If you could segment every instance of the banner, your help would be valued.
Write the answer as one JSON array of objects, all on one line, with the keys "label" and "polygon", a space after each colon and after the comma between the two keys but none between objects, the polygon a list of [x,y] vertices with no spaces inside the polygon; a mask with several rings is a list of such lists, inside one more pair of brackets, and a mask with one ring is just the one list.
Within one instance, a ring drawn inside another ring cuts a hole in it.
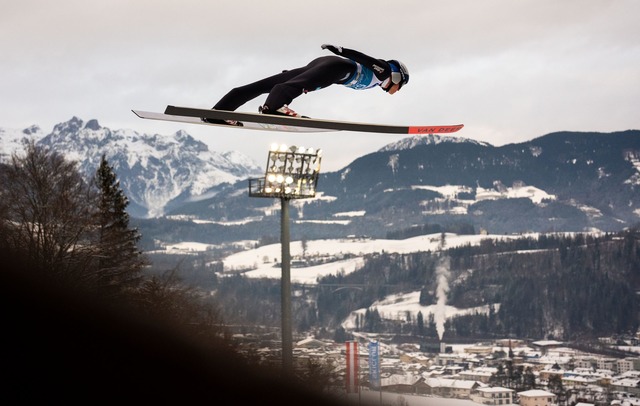
[{"label": "banner", "polygon": [[380,379],[379,356],[379,342],[369,342],[368,346],[369,352],[369,375],[370,389],[380,389]]},{"label": "banner", "polygon": [[346,344],[346,393],[359,393],[358,378],[358,349],[357,342],[353,341],[348,341],[344,344]]}]

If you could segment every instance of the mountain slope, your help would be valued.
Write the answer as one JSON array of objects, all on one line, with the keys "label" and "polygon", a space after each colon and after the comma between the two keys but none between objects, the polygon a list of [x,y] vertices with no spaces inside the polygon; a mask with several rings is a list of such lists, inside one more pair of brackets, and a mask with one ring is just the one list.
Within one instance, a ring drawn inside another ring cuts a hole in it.
[{"label": "mountain slope", "polygon": [[26,139],[61,153],[68,159],[78,161],[80,170],[88,177],[93,176],[103,153],[114,168],[123,189],[130,200],[130,213],[137,217],[156,217],[162,215],[167,208],[178,206],[184,202],[213,194],[213,188],[263,173],[258,165],[246,156],[236,152],[219,153],[209,150],[206,144],[196,140],[183,131],[167,136],[142,134],[129,130],[113,130],[100,126],[97,120],[84,121],[74,116],[71,120],[56,125],[51,133],[45,135],[37,126],[21,131],[3,130],[0,134],[3,147],[2,159],[6,159],[11,152],[20,150],[22,142]]},{"label": "mountain slope", "polygon": [[[367,215],[380,214],[391,224],[403,219],[406,227],[414,223],[467,221],[492,232],[548,231],[555,229],[579,231],[593,227],[609,230],[615,230],[640,220],[640,196],[638,186],[639,169],[636,158],[640,155],[640,131],[626,131],[612,134],[586,133],[554,133],[528,142],[497,147],[475,143],[444,143],[424,145],[402,149],[385,149],[358,159],[341,171],[325,175],[319,187],[326,195],[336,196],[337,200],[324,204],[325,208],[340,206],[341,211],[366,210]],[[305,216],[313,214],[311,210],[305,210]]]},{"label": "mountain slope", "polygon": [[[444,137],[435,137],[431,140],[405,140],[359,158],[340,171],[320,175],[317,198],[293,201],[293,233],[298,228],[307,238],[324,238],[350,234],[383,237],[389,232],[431,223],[447,225],[471,224],[477,232],[485,230],[491,233],[516,233],[532,231],[583,231],[595,228],[606,231],[618,231],[640,221],[640,131],[633,130],[606,134],[562,132],[549,134],[528,142],[497,147],[472,141],[456,142],[442,142]],[[245,184],[237,184],[210,200],[176,209],[173,213],[217,221],[259,219],[262,225],[273,213],[274,202],[268,199],[248,199]]]},{"label": "mountain slope", "polygon": [[[323,238],[350,235],[368,235],[378,237],[427,224],[440,224],[450,227],[462,225],[472,226],[476,232],[505,233],[536,231],[581,231],[595,229],[615,232],[640,221],[640,130],[631,130],[613,133],[557,132],[526,142],[496,147],[489,144],[456,137],[432,135],[408,137],[355,160],[342,170],[320,174],[317,198],[292,201],[292,231],[308,238]],[[96,120],[85,122],[75,117],[46,134],[36,126],[21,131],[0,129],[2,150],[0,158],[6,160],[11,151],[19,147],[22,139],[30,139],[61,152],[68,158],[75,159],[84,173],[91,176],[103,152],[113,166],[131,203],[129,209],[134,218],[157,217],[167,214],[225,224],[226,233],[208,238],[225,238],[229,235],[253,240],[272,233],[277,221],[277,203],[272,199],[252,199],[248,197],[246,178],[264,176],[258,165],[237,152],[221,153],[211,151],[182,130],[170,136],[140,134],[130,130],[112,130],[100,126]]]}]

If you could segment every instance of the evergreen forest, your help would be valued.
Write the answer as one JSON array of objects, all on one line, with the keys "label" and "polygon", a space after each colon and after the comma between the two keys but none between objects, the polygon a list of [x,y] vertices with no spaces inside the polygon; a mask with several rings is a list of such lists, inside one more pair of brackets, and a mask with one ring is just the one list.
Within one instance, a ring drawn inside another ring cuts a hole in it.
[{"label": "evergreen forest", "polygon": [[[487,240],[478,246],[466,246],[433,252],[420,252],[408,254],[381,253],[367,256],[364,266],[353,273],[328,276],[319,280],[317,285],[294,286],[294,324],[300,332],[309,329],[329,335],[345,333],[340,325],[354,310],[367,309],[356,320],[356,330],[401,335],[408,339],[438,338],[433,314],[408,315],[400,320],[382,319],[373,303],[393,294],[420,291],[420,305],[427,306],[437,303],[438,267],[446,257],[448,291],[445,304],[461,309],[479,309],[478,311],[448,319],[444,325],[447,339],[477,339],[499,337],[511,337],[535,339],[588,340],[603,336],[632,333],[638,329],[638,289],[640,285],[640,229],[634,228],[623,232],[606,234],[543,234],[536,238],[528,237],[512,240]],[[278,280],[250,279],[238,276],[213,279],[216,296],[224,306],[223,313],[228,321],[248,325],[278,326],[279,320],[280,292]]]}]

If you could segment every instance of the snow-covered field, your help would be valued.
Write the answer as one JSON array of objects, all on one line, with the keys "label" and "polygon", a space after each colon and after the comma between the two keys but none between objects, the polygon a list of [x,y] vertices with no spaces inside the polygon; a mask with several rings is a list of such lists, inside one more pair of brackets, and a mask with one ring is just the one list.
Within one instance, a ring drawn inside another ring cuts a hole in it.
[{"label": "snow-covered field", "polygon": [[[334,240],[315,240],[307,241],[306,257],[339,257],[343,255],[352,255],[352,258],[341,260],[320,265],[304,267],[292,267],[290,280],[294,283],[317,284],[317,278],[324,276],[341,272],[348,274],[358,269],[362,264],[364,255],[375,253],[405,253],[435,251],[439,249],[441,242],[441,234],[433,234],[419,236],[403,240],[353,238]],[[243,251],[229,256],[223,260],[225,272],[235,273],[242,270],[245,276],[256,278],[269,278],[280,279],[281,271],[279,263],[281,254],[281,245],[277,243]],[[523,236],[485,235],[465,235],[445,234],[445,249],[469,244],[478,245],[483,239],[510,239]],[[303,253],[302,242],[293,240],[290,244],[290,251],[292,258],[301,258]]]},{"label": "snow-covered field", "polygon": [[[419,304],[420,291],[390,295],[379,301],[377,301],[369,307],[376,308],[381,318],[389,320],[406,320],[408,316],[415,322],[420,311],[426,319],[428,314],[433,314],[436,319],[439,317],[446,319],[455,316],[467,314],[485,314],[489,312],[489,306],[487,305],[473,308],[461,309],[446,305],[446,300],[442,303],[435,303],[427,306]],[[356,328],[355,319],[357,314],[364,315],[367,309],[360,309],[353,312],[342,324],[345,329],[350,330]],[[495,311],[499,310],[499,305],[496,305]]]},{"label": "snow-covered field", "polygon": [[[519,238],[524,236],[486,235],[465,235],[445,234],[444,242],[440,233],[398,240],[359,238],[350,238],[330,240],[312,240],[306,242],[305,258],[334,258],[331,262],[305,267],[305,262],[299,260],[303,255],[303,245],[301,241],[291,241],[290,252],[293,259],[291,271],[291,282],[298,284],[316,284],[320,277],[341,273],[348,274],[357,270],[363,265],[365,255],[375,253],[404,253],[436,251],[442,247],[449,248],[467,245],[478,245],[482,240],[489,239],[498,240]],[[397,320],[416,319],[420,311],[425,319],[432,313],[440,335],[442,334],[445,320],[456,315],[475,313],[485,313],[489,311],[489,306],[466,309],[460,309],[446,305],[446,295],[448,291],[448,269],[438,274],[438,302],[427,306],[419,304],[420,290],[389,296],[382,300],[372,304],[370,308],[376,308],[382,319]],[[225,275],[240,273],[249,278],[262,278],[281,279],[280,259],[281,255],[281,244],[277,243],[256,248],[249,248],[231,255],[223,259]],[[206,249],[206,245],[182,243],[167,247],[167,252],[176,251],[192,252]],[[363,308],[354,311],[343,323],[344,328],[349,330],[354,329],[357,316],[365,313],[367,309]],[[498,303],[495,310],[499,309]]]}]

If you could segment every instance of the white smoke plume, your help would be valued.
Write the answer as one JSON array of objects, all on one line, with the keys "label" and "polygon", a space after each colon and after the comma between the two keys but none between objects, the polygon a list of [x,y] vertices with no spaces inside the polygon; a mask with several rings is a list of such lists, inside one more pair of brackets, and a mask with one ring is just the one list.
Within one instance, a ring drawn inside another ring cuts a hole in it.
[{"label": "white smoke plume", "polygon": [[399,163],[399,154],[394,154],[390,156],[387,164],[391,169],[393,174],[395,175],[397,171]]},{"label": "white smoke plume", "polygon": [[434,319],[436,324],[436,328],[440,342],[442,340],[445,329],[446,313],[446,305],[447,295],[449,291],[449,286],[448,281],[450,274],[450,258],[445,256],[440,258],[436,268],[436,281],[437,285],[436,290],[436,297],[437,301],[434,313]]}]

